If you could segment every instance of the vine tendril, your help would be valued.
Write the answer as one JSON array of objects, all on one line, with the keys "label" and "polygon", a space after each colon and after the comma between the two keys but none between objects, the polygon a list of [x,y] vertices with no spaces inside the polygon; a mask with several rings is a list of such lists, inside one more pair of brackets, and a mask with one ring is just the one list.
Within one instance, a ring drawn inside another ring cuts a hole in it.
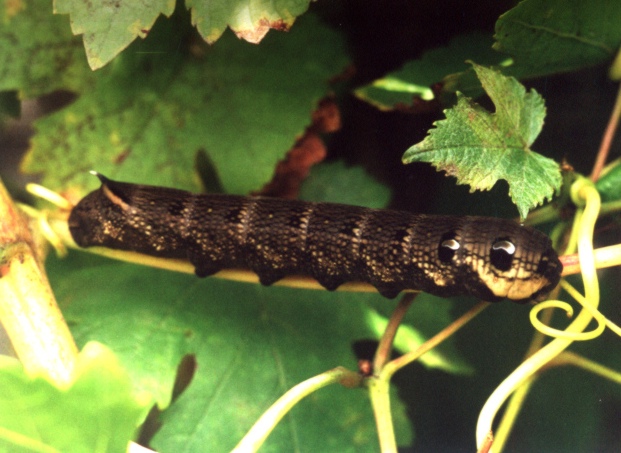
[{"label": "vine tendril", "polygon": [[[588,304],[583,305],[585,309],[589,310],[599,325],[594,330],[586,332],[575,332],[556,329],[546,325],[539,320],[538,315],[541,311],[550,308],[556,308],[564,310],[569,318],[573,317],[574,311],[573,307],[569,303],[558,300],[549,300],[539,304],[532,309],[530,313],[530,319],[531,323],[537,330],[546,335],[556,338],[563,338],[575,341],[585,341],[594,339],[604,332],[606,325],[600,318],[601,314],[597,311],[592,309]],[[596,312],[599,316],[595,316]]]},{"label": "vine tendril", "polygon": [[[591,314],[591,309],[596,310],[599,303],[599,286],[597,278],[592,240],[595,224],[600,211],[601,201],[599,195],[592,182],[582,176],[573,183],[570,190],[572,199],[578,208],[574,222],[574,232],[580,260],[583,283],[585,290],[585,307],[576,317],[564,332],[570,334],[566,337],[558,337],[540,349],[518,366],[493,392],[484,405],[479,415],[476,431],[477,446],[480,448],[484,443],[487,435],[492,428],[496,415],[507,399],[517,388],[530,381],[538,371],[556,357],[570,345],[574,339],[571,334],[582,334],[593,318]],[[567,310],[567,306],[551,301],[558,307]],[[496,438],[497,443],[502,446],[505,440]]]}]

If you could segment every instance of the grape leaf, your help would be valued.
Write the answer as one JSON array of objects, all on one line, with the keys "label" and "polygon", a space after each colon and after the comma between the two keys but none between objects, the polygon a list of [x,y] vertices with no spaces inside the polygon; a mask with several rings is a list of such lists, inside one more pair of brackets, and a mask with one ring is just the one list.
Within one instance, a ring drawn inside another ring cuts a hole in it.
[{"label": "grape leaf", "polygon": [[560,168],[556,162],[532,151],[530,147],[540,132],[545,114],[544,102],[540,95],[533,90],[529,92],[514,78],[504,76],[493,70],[473,64],[476,73],[496,108],[495,113],[491,113],[459,93],[457,106],[445,111],[446,119],[435,123],[435,127],[424,140],[408,149],[403,156],[404,163],[419,162],[430,162],[439,170],[456,177],[459,184],[471,185],[471,190],[489,190],[500,179],[505,179],[509,185],[509,194],[523,219],[529,210],[551,197],[561,184]]},{"label": "grape leaf", "polygon": [[617,159],[615,162],[608,165],[606,170],[596,182],[596,187],[600,194],[602,201],[614,201],[621,200],[621,160]]},{"label": "grape leaf", "polygon": [[[504,54],[505,61],[500,68],[503,74],[521,79],[530,79],[563,72],[573,71],[612,60],[621,44],[621,1],[597,0],[589,2],[558,0],[527,0],[521,2],[514,8],[503,14],[496,22],[493,48]],[[462,72],[449,75],[444,81],[444,90],[451,92],[460,91],[470,96],[478,95],[476,89],[480,87],[472,68]],[[488,65],[494,62],[481,60],[477,57],[472,59]]]},{"label": "grape leaf", "polygon": [[174,10],[175,3],[167,0],[161,0],[153,2],[140,2],[119,0],[112,2],[95,2],[84,0],[54,0],[54,14],[70,14],[72,32],[76,35],[82,35],[88,63],[92,69],[98,69],[104,66],[129,45],[138,36],[145,39],[160,13],[170,17]]},{"label": "grape leaf", "polygon": [[91,71],[84,60],[80,42],[69,31],[67,18],[52,15],[49,0],[23,0],[19,2],[3,2],[0,6],[0,14],[3,18],[0,22],[0,91],[18,90],[21,98],[31,98],[57,90],[71,90],[80,91],[92,84]]},{"label": "grape leaf", "polygon": [[228,34],[211,48],[200,42],[184,47],[194,33],[188,21],[186,12],[158,22],[145,40],[134,44],[111,65],[95,73],[95,85],[66,108],[36,122],[36,134],[22,167],[25,171],[43,173],[43,185],[55,189],[96,187],[97,181],[88,175],[88,170],[94,169],[115,179],[198,190],[198,183],[187,176],[193,173],[197,153],[203,150],[213,162],[226,192],[245,193],[260,188],[272,177],[274,167],[311,121],[310,115],[318,100],[327,93],[329,78],[341,71],[347,61],[342,38],[309,13],[301,18],[297,27],[287,34],[272,34],[259,46],[250,46]]},{"label": "grape leaf", "polygon": [[522,78],[575,70],[613,59],[621,45],[621,2],[606,0],[596,0],[588,2],[559,0],[525,0],[499,18],[496,24],[494,48],[510,55],[514,60],[514,64],[506,69],[506,73]]},{"label": "grape leaf", "polygon": [[[382,110],[392,110],[412,105],[417,106],[412,102],[417,98],[427,101],[434,99],[435,95],[431,88],[433,84],[441,82],[447,75],[460,72],[466,69],[466,59],[475,60],[482,64],[498,64],[507,57],[492,50],[493,39],[490,35],[479,33],[470,34],[457,36],[445,47],[435,48],[424,53],[421,58],[407,62],[402,68],[374,81],[370,84],[357,89],[354,95]],[[469,95],[474,93],[462,86],[462,92]],[[471,90],[481,91],[478,82]]]},{"label": "grape leaf", "polygon": [[4,126],[3,122],[8,118],[18,118],[21,112],[21,101],[19,97],[17,92],[13,91],[0,91],[0,130],[2,130]]},{"label": "grape leaf", "polygon": [[[89,65],[93,69],[98,69],[104,66],[134,41],[136,37],[146,38],[159,15],[171,16],[174,10],[176,1],[162,0],[151,2],[138,2],[131,0],[119,0],[112,2],[95,2],[84,0],[54,0],[54,12],[58,14],[70,14],[72,33],[83,35],[84,45]],[[216,41],[228,26],[241,38],[253,43],[259,43],[271,28],[286,30],[293,24],[295,17],[305,12],[311,0],[288,0],[276,2],[266,2],[254,0],[242,0],[233,2],[226,0],[201,0],[186,2],[186,7],[192,9],[192,22],[207,42],[212,43]]]},{"label": "grape leaf", "polygon": [[196,25],[198,30],[207,42],[214,43],[220,36],[228,25],[238,37],[252,43],[259,43],[270,29],[287,30],[291,27],[296,17],[304,13],[308,8],[310,0],[286,0],[274,1],[240,0],[233,2],[226,0],[190,0],[185,3],[188,8],[192,7],[192,23]]},{"label": "grape leaf", "polygon": [[373,178],[361,166],[347,167],[343,161],[322,163],[313,167],[309,177],[301,187],[299,198],[303,200],[316,201],[321,201],[377,208],[385,208],[390,200],[390,189]]},{"label": "grape leaf", "polygon": [[97,343],[88,343],[78,356],[75,379],[66,389],[60,389],[42,377],[29,377],[18,362],[5,357],[0,360],[0,386],[2,390],[0,397],[0,451],[61,451],[84,452],[104,451],[109,452],[125,452],[129,441],[133,439],[137,427],[146,414],[148,399],[140,401],[135,399],[130,378],[110,350]]},{"label": "grape leaf", "polygon": [[[366,322],[369,304],[387,305],[387,300],[376,294],[335,293],[238,283],[211,278],[206,279],[116,262],[78,252],[61,261],[50,257],[47,266],[53,288],[78,344],[96,340],[109,346],[129,372],[137,392],[150,394],[162,409],[168,406],[178,363],[185,354],[195,354],[197,368],[190,385],[162,414],[162,426],[152,443],[159,452],[208,450],[213,451],[230,451],[263,412],[290,387],[315,375],[340,365],[355,370],[357,363],[350,344],[359,339],[377,338]],[[262,451],[291,451],[303,445],[302,451],[377,451],[377,435],[371,406],[364,390],[332,385],[306,398],[284,419],[270,436]],[[400,445],[411,442],[411,428],[402,404],[393,389],[392,397],[393,415]]]}]

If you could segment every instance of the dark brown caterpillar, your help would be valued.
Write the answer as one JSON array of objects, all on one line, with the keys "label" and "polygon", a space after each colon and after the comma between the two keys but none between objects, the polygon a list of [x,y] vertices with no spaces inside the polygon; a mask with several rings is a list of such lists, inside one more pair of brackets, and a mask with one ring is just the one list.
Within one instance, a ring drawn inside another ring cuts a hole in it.
[{"label": "dark brown caterpillar", "polygon": [[370,283],[384,296],[392,298],[403,290],[419,290],[440,296],[471,295],[487,301],[496,301],[506,298],[519,302],[542,300],[559,282],[562,266],[548,237],[536,230],[511,221],[493,218],[415,215],[407,212],[370,209],[345,205],[226,195],[196,195],[181,190],[116,182],[99,175],[102,185],[79,202],[70,215],[69,228],[76,243],[82,247],[97,246],[134,251],[160,257],[189,259],[200,278],[228,268],[248,268],[258,275],[262,284],[269,285],[289,275],[309,275],[330,291],[345,282],[356,281]]}]

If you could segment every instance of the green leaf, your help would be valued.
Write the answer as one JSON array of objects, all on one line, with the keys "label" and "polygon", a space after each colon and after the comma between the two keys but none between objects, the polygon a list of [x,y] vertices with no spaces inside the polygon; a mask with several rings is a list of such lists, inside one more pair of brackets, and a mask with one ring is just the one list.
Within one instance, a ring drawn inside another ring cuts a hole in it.
[{"label": "green leaf", "polygon": [[171,19],[158,21],[146,40],[135,44],[111,65],[96,73],[94,86],[68,107],[36,122],[36,133],[23,167],[27,172],[43,173],[43,185],[55,189],[96,187],[97,181],[86,173],[93,169],[115,179],[198,190],[198,181],[192,179],[197,153],[204,150],[211,159],[227,192],[244,193],[260,188],[271,179],[274,167],[311,121],[311,113],[317,102],[328,90],[327,79],[342,70],[346,62],[343,40],[313,15],[305,15],[289,34],[270,34],[260,46],[249,46],[229,34],[209,48],[191,44],[192,29],[184,16],[175,14]]},{"label": "green leaf", "polygon": [[302,184],[299,198],[303,200],[318,201],[347,204],[372,208],[384,208],[390,200],[391,193],[389,188],[374,179],[361,167],[347,167],[343,161],[328,163],[323,163],[313,167],[309,178]]},{"label": "green leaf", "polygon": [[151,2],[137,2],[129,0],[120,0],[113,2],[94,2],[82,0],[54,0],[54,13],[59,14],[70,14],[71,20],[71,30],[76,35],[83,35],[83,40],[89,65],[94,70],[104,66],[123,50],[138,36],[145,39],[160,13],[169,16],[174,12],[175,2],[167,0],[162,0]]},{"label": "green leaf", "polygon": [[53,16],[49,0],[22,0],[17,2],[3,2],[0,11],[2,18],[0,22],[0,91],[14,90],[19,91],[21,98],[31,98],[58,90],[79,90],[84,89],[91,84],[91,71],[85,61],[79,40],[71,34],[67,17]]},{"label": "green leaf", "polygon": [[613,59],[621,45],[621,2],[614,0],[575,1],[559,0],[528,0],[520,2],[517,6],[501,16],[496,23],[496,42],[493,48],[511,55],[515,61],[513,66],[506,71],[517,77],[533,77],[560,72],[571,71],[605,62]]},{"label": "green leaf", "polygon": [[616,201],[621,199],[621,159],[617,159],[616,161],[610,164],[607,170],[596,182],[596,187],[600,194],[603,201]]},{"label": "green leaf", "polygon": [[[137,37],[146,38],[159,15],[170,17],[173,13],[177,1],[161,0],[150,2],[138,2],[131,0],[120,0],[113,2],[94,2],[82,0],[56,0],[54,4],[56,14],[71,14],[71,29],[75,35],[82,35],[89,65],[93,69],[98,69],[106,65],[118,54],[130,45]],[[286,30],[290,28],[296,17],[306,11],[310,0],[288,0],[277,2],[256,2],[252,0],[244,0],[233,2],[225,0],[202,0],[198,2],[188,1],[185,6],[192,9],[192,24],[196,25],[202,37],[209,43],[215,42],[229,25],[239,38],[254,43],[259,43],[271,28]],[[179,2],[178,8],[182,8],[183,3]]]},{"label": "green leaf", "polygon": [[286,0],[263,2],[257,2],[253,0],[241,0],[234,2],[223,0],[190,0],[185,3],[188,8],[192,7],[192,23],[196,25],[202,37],[209,43],[215,42],[222,34],[228,25],[238,37],[252,43],[259,43],[270,29],[287,30],[293,25],[296,17],[304,13],[308,8],[310,0]]},{"label": "green leaf", "polygon": [[[168,405],[178,362],[187,354],[196,354],[197,369],[189,386],[163,414],[163,425],[152,444],[160,453],[199,450],[230,451],[263,412],[282,394],[297,383],[340,365],[355,370],[358,363],[350,348],[353,341],[375,337],[366,320],[370,304],[385,305],[391,303],[377,294],[338,293],[244,284],[211,278],[205,279],[115,262],[76,252],[63,261],[51,259],[48,268],[52,285],[78,343],[96,340],[108,345],[131,374],[137,392],[149,392],[162,408]],[[377,432],[366,391],[334,385],[321,390],[302,401],[280,424],[267,440],[264,451],[291,451],[302,446],[305,451],[377,451]],[[411,427],[395,391],[392,395],[393,412],[399,443],[406,445],[411,441]]]},{"label": "green leaf", "polygon": [[[496,23],[495,43],[492,48],[503,53],[503,62],[480,60],[478,56],[471,59],[487,65],[495,64],[505,74],[521,79],[528,79],[577,70],[612,60],[621,44],[621,2],[606,0],[597,0],[590,2],[559,0],[525,0],[501,16]],[[459,91],[472,97],[478,96],[480,87],[473,70],[469,69],[463,72],[452,74],[445,78],[443,87],[444,91],[452,92]]]},{"label": "green leaf", "polygon": [[132,392],[132,384],[125,370],[120,367],[115,356],[105,346],[95,343],[88,343],[79,355],[74,381],[66,389],[60,389],[42,377],[28,377],[18,362],[8,358],[0,359],[0,451],[77,452],[125,452],[129,441],[133,439],[138,424],[145,415],[150,400],[138,401]]},{"label": "green leaf", "polygon": [[436,122],[436,126],[422,142],[409,148],[402,158],[405,163],[422,161],[432,163],[437,169],[457,178],[457,183],[470,185],[472,190],[490,190],[499,179],[505,179],[509,185],[509,194],[523,219],[529,210],[551,197],[561,184],[560,168],[556,162],[532,151],[530,147],[542,128],[545,111],[543,99],[534,90],[527,92],[519,82],[511,77],[506,77],[493,70],[474,64],[474,68],[484,88],[496,107],[495,113],[491,113],[458,92],[458,105],[445,111],[446,119]]},{"label": "green leaf", "polygon": [[[471,59],[483,64],[499,64],[507,57],[492,50],[493,39],[490,35],[479,33],[458,36],[449,42],[448,46],[436,48],[424,53],[420,59],[409,61],[401,69],[356,90],[355,95],[382,110],[393,110],[413,105],[414,99],[419,98],[426,101],[434,99],[435,95],[431,88],[435,84],[441,82],[447,75],[467,70],[466,60]],[[473,87],[460,86],[462,92],[469,94],[480,91],[480,83]]]},{"label": "green leaf", "polygon": [[19,98],[18,93],[14,91],[5,91],[0,93],[0,129],[1,131],[4,125],[1,123],[8,118],[18,118],[21,112],[21,102]]}]

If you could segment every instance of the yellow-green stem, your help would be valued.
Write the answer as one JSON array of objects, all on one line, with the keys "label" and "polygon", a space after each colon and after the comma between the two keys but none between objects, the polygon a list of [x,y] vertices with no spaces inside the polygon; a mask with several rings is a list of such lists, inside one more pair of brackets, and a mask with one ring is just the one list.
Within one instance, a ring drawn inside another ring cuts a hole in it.
[{"label": "yellow-green stem", "polygon": [[339,367],[334,369],[313,377],[296,385],[279,398],[259,419],[237,445],[232,452],[241,453],[254,452],[258,450],[272,431],[280,421],[297,403],[310,394],[328,385],[340,382],[344,380],[359,379],[359,375],[344,368]]}]

